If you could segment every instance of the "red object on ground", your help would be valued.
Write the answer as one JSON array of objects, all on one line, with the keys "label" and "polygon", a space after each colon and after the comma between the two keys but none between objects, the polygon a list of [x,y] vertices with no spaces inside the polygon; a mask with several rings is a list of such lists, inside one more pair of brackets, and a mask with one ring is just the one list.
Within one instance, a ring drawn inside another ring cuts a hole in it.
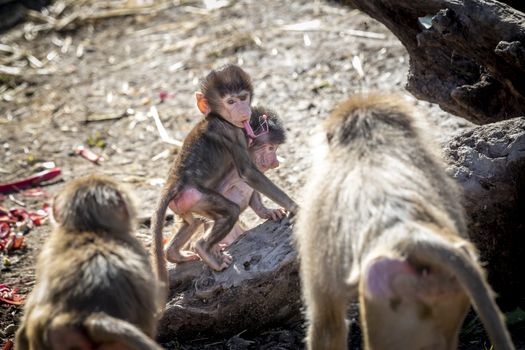
[{"label": "red object on ground", "polygon": [[16,305],[20,305],[24,303],[24,299],[22,296],[18,295],[18,289],[16,288],[12,289],[6,285],[4,284],[0,284],[0,301],[2,301],[9,304]]},{"label": "red object on ground", "polygon": [[7,340],[2,347],[2,350],[11,350],[13,348],[14,344],[12,340]]},{"label": "red object on ground", "polygon": [[160,103],[163,103],[169,96],[168,92],[164,91],[160,91],[159,93]]},{"label": "red object on ground", "polygon": [[35,225],[38,226],[44,223],[48,219],[49,215],[50,207],[48,203],[44,203],[42,209],[35,212],[29,212],[24,208],[13,208],[9,210],[0,206],[0,251],[9,251],[18,249],[22,246],[24,239],[24,235],[28,233]]},{"label": "red object on ground", "polygon": [[21,193],[23,197],[37,198],[41,198],[39,197],[45,198],[49,198],[49,194],[43,189],[39,187],[35,188],[31,188],[26,190]]},{"label": "red object on ground", "polygon": [[99,155],[95,153],[81,145],[75,149],[75,153],[90,161],[95,164],[100,164],[104,159]]},{"label": "red object on ground", "polygon": [[8,235],[10,231],[10,227],[8,223],[6,222],[0,222],[0,240],[4,238]]},{"label": "red object on ground", "polygon": [[30,186],[36,184],[49,180],[61,174],[61,169],[57,167],[51,169],[42,171],[31,176],[27,178],[13,182],[0,184],[0,193],[6,193],[16,191]]}]

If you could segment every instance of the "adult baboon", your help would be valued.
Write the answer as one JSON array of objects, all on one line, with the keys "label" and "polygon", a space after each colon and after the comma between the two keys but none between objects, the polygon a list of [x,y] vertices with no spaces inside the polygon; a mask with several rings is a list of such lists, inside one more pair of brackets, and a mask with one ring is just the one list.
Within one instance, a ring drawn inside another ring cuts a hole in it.
[{"label": "adult baboon", "polygon": [[405,105],[399,96],[370,95],[353,97],[337,107],[325,125],[326,145],[319,147],[321,154],[317,156],[295,232],[301,261],[300,270],[308,325],[307,344],[309,349],[343,349],[347,347],[346,306],[353,297],[359,299],[365,347],[371,349],[456,349],[458,333],[470,303],[474,305],[496,349],[513,349],[513,345],[477,257],[477,250],[468,240],[458,186],[446,173],[442,162],[429,145],[431,138],[423,132],[417,114]]}]

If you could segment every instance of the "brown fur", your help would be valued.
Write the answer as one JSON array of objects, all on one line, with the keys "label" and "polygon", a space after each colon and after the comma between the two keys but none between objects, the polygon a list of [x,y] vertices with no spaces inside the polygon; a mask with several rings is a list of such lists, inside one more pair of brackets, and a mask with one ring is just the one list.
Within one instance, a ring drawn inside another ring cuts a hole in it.
[{"label": "brown fur", "polygon": [[218,70],[212,70],[201,82],[200,90],[204,95],[212,111],[219,112],[222,108],[220,101],[222,97],[229,93],[240,91],[244,89],[250,93],[251,98],[253,98],[253,88],[250,76],[238,66],[234,65],[228,65]]},{"label": "brown fur", "polygon": [[147,252],[142,245],[131,233],[134,227],[135,215],[134,208],[127,192],[112,179],[96,176],[88,176],[68,183],[54,200],[54,213],[57,225],[39,255],[36,270],[36,284],[25,305],[23,320],[16,337],[16,350],[75,349],[90,349],[95,346],[103,347],[108,344],[123,349],[161,349],[152,339],[156,334],[156,323],[164,303],[163,290],[153,273]]},{"label": "brown fur", "polygon": [[327,144],[318,148],[322,150],[310,175],[311,180],[305,192],[306,198],[295,231],[301,263],[300,270],[308,325],[307,344],[309,349],[345,349],[347,345],[346,309],[350,300],[359,298],[365,347],[369,349],[456,349],[459,330],[471,301],[476,309],[497,349],[514,349],[477,257],[476,249],[467,239],[460,192],[456,183],[445,173],[442,161],[431,150],[430,137],[423,132],[417,113],[403,103],[400,96],[369,95],[353,97],[336,108],[325,125]]}]

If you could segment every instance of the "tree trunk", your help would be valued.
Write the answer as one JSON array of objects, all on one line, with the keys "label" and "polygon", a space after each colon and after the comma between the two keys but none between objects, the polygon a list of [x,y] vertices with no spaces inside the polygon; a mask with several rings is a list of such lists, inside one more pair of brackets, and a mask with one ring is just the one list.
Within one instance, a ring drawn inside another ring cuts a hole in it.
[{"label": "tree trunk", "polygon": [[[345,0],[344,3],[354,6],[382,23],[396,35],[406,48],[410,57],[410,65],[406,88],[417,98],[439,104],[441,108],[478,124],[483,124],[525,115],[525,14],[503,3],[492,0]],[[422,18],[432,16],[430,24]]]}]

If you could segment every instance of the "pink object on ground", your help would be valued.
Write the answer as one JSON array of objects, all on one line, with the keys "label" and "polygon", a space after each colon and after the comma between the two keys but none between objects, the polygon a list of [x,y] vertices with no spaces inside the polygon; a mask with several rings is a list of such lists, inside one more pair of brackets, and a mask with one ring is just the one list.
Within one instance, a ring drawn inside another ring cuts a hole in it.
[{"label": "pink object on ground", "polygon": [[24,303],[24,298],[21,296],[16,293],[18,293],[18,289],[16,288],[12,289],[8,287],[8,286],[4,284],[0,284],[0,301],[2,301],[9,304],[16,305],[20,305]]},{"label": "pink object on ground", "polygon": [[75,153],[90,161],[95,164],[101,164],[99,163],[105,160],[99,155],[81,145],[75,149]]},{"label": "pink object on ground", "polygon": [[6,193],[10,192],[17,191],[26,187],[45,181],[49,180],[61,174],[61,169],[57,167],[51,169],[42,171],[22,180],[12,181],[14,182],[0,184],[0,193]]}]

